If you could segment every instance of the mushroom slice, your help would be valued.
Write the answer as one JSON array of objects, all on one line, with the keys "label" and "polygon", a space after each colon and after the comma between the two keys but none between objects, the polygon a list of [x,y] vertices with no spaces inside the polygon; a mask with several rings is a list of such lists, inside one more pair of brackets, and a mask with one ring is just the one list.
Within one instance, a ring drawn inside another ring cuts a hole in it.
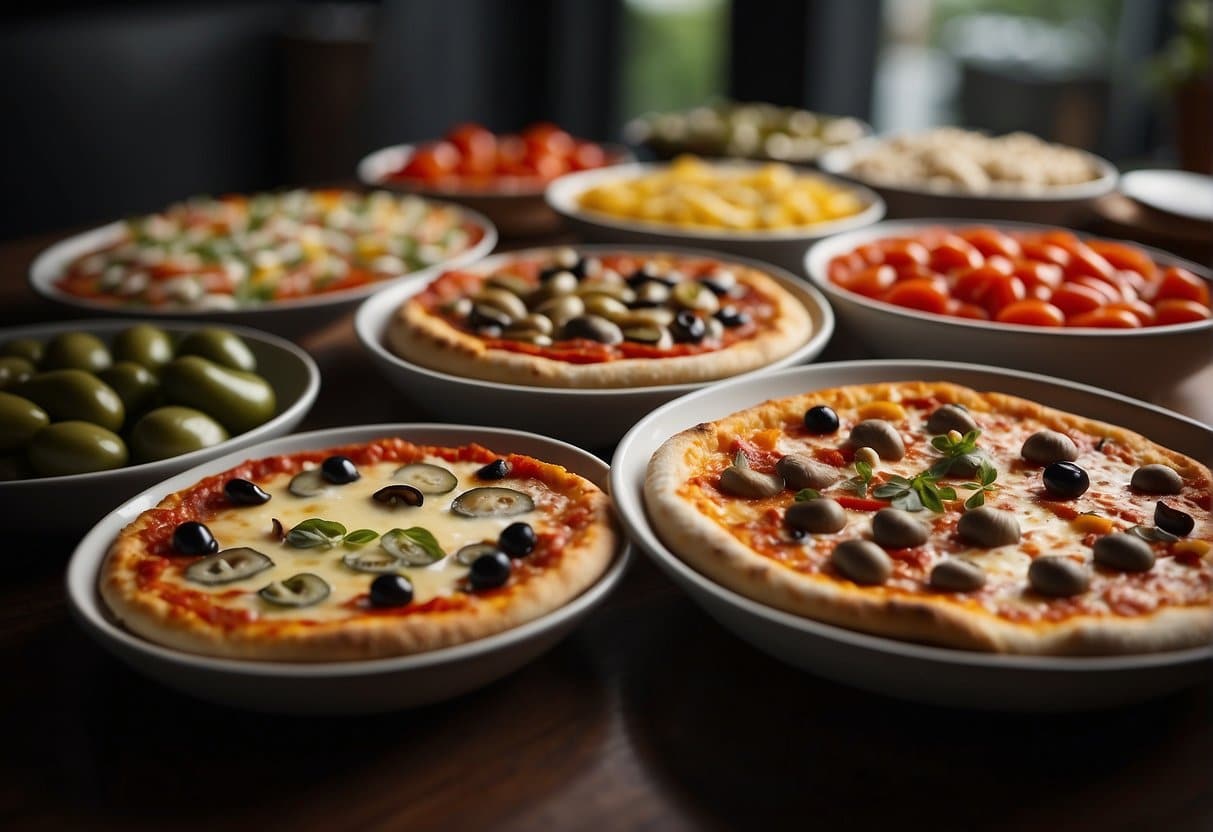
[{"label": "mushroom slice", "polygon": [[322,494],[329,488],[329,483],[322,476],[321,469],[315,468],[303,471],[293,477],[288,486],[289,493],[299,497],[314,497]]},{"label": "mushroom slice", "polygon": [[458,485],[458,480],[455,474],[446,468],[437,465],[426,463],[411,463],[398,468],[393,474],[393,479],[415,488],[423,494],[433,495],[449,493]]},{"label": "mushroom slice", "polygon": [[534,510],[535,506],[533,499],[528,495],[514,489],[495,486],[474,488],[456,497],[451,506],[451,511],[459,515],[469,517],[507,517],[521,514]]},{"label": "mushroom slice", "polygon": [[314,573],[300,573],[283,580],[272,582],[257,592],[263,600],[280,606],[291,607],[301,607],[310,606],[327,598],[331,591],[328,583]]}]

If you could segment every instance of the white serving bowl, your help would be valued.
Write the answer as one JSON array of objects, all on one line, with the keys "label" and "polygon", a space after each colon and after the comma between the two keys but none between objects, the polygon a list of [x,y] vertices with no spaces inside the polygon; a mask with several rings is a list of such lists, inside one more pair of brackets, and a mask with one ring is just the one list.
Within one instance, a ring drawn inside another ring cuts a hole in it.
[{"label": "white serving bowl", "polygon": [[[637,163],[570,174],[556,179],[546,190],[546,201],[590,242],[676,246],[690,246],[724,252],[773,264],[796,274],[801,273],[804,252],[812,241],[875,223],[885,215],[884,201],[871,189],[802,169],[797,173],[831,180],[856,192],[868,207],[854,216],[793,229],[758,231],[735,231],[720,229],[683,228],[672,224],[644,222],[584,209],[579,205],[581,195],[591,188],[607,182],[628,180],[669,169],[669,163]],[[711,163],[716,167],[727,170],[752,170],[772,163],[731,161]]]},{"label": "white serving bowl", "polygon": [[379,289],[402,281],[425,280],[445,270],[474,262],[492,251],[498,240],[496,229],[487,218],[466,208],[461,208],[468,221],[482,231],[481,239],[471,247],[446,261],[402,276],[345,290],[291,300],[271,301],[243,308],[219,310],[180,308],[137,307],[78,297],[61,290],[55,284],[72,261],[81,256],[112,244],[123,235],[124,223],[116,222],[69,237],[52,245],[40,253],[31,265],[29,279],[32,288],[43,297],[81,312],[111,316],[138,316],[153,321],[197,320],[249,326],[293,338],[325,327]]},{"label": "white serving bowl", "polygon": [[[909,235],[930,227],[965,227],[979,224],[963,219],[892,220],[825,240],[812,247],[806,257],[806,270],[811,281],[829,297],[849,335],[862,339],[876,357],[889,358],[965,359],[972,362],[1056,375],[1149,399],[1167,390],[1213,361],[1213,321],[1128,329],[1028,326],[959,318],[923,312],[864,297],[832,284],[827,275],[829,261],[863,244],[883,238]],[[1210,280],[1210,271],[1165,252],[1130,242],[1160,264],[1180,266]],[[1009,231],[1041,231],[1051,227],[1024,223],[997,222],[980,224]]]},{"label": "white serving bowl", "polygon": [[[544,201],[545,184],[537,184],[531,179],[499,177],[499,185],[492,189],[428,187],[424,184],[391,177],[406,165],[417,148],[417,144],[398,144],[376,150],[361,159],[357,166],[358,178],[365,186],[455,202],[488,217],[502,236],[513,237],[535,236],[559,231],[563,221]],[[634,161],[634,155],[622,146],[603,144],[603,148],[615,164]]]},{"label": "white serving bowl", "polygon": [[[401,305],[425,287],[418,282],[388,288],[366,300],[355,315],[355,330],[360,341],[386,379],[436,418],[485,422],[552,435],[586,448],[608,449],[642,416],[664,402],[717,382],[703,382],[627,388],[571,389],[518,385],[466,378],[423,367],[394,354],[386,345],[385,334]],[[766,264],[735,257],[721,257],[722,262],[733,262],[762,270],[802,302],[811,319],[812,335],[800,348],[755,373],[811,361],[823,350],[834,330],[834,316],[821,294],[804,282]],[[588,246],[577,246],[578,251],[589,255],[616,252],[660,252],[697,257],[717,257],[709,252],[665,246]],[[489,272],[518,257],[534,256],[542,248],[496,255],[469,267],[470,271]]]},{"label": "white serving bowl", "polygon": [[606,488],[608,476],[607,464],[583,451],[551,439],[518,432],[456,425],[390,424],[323,430],[278,439],[216,459],[168,479],[130,499],[101,520],[79,544],[67,568],[66,583],[69,609],[80,625],[106,649],[139,672],[190,695],[231,706],[275,713],[353,715],[389,711],[443,700],[484,685],[523,666],[568,634],[622,580],[631,550],[622,536],[613,563],[591,588],[559,609],[515,628],[461,645],[405,657],[360,661],[303,663],[238,660],[197,655],[161,646],[133,634],[115,623],[96,591],[100,567],[115,535],[141,512],[156,505],[164,496],[250,459],[374,440],[386,436],[401,436],[424,444],[459,445],[475,442],[499,452],[519,452],[562,466]]},{"label": "white serving bowl", "polygon": [[612,461],[611,492],[622,521],[633,542],[718,622],[749,643],[785,662],[824,677],[889,696],[946,706],[1009,711],[1064,711],[1113,706],[1140,701],[1205,681],[1213,670],[1213,646],[1160,653],[1113,657],[1065,657],[1000,655],[927,646],[860,633],[777,610],[726,589],[692,568],[668,549],[648,522],[642,489],[649,458],[666,439],[701,422],[717,419],[764,401],[842,385],[909,380],[945,380],[981,391],[1001,391],[1132,429],[1193,457],[1206,459],[1213,440],[1213,430],[1183,416],[1121,396],[1054,378],[961,363],[914,361],[854,361],[799,367],[716,386],[671,402],[641,419],[619,444]]},{"label": "white serving bowl", "polygon": [[[208,460],[292,431],[308,413],[319,391],[320,373],[314,361],[304,350],[287,340],[255,330],[236,326],[224,326],[247,343],[257,362],[257,371],[275,390],[277,409],[271,420],[214,446],[159,461],[130,465],[119,469],[81,474],[0,481],[0,503],[5,517],[18,519],[25,531],[52,534],[74,534],[86,529],[125,498],[175,473]],[[139,323],[152,323],[172,334],[181,334],[214,324],[194,321],[149,321],[145,319],[105,320],[73,321],[0,330],[0,342],[24,337],[46,340],[62,332],[88,331],[107,343],[121,330]]]},{"label": "white serving bowl", "polygon": [[950,188],[915,187],[888,184],[863,178],[851,172],[854,164],[884,142],[889,137],[872,137],[826,152],[817,159],[818,167],[840,178],[868,186],[883,197],[890,218],[911,218],[929,216],[953,216],[974,219],[995,219],[1029,221],[1061,225],[1078,225],[1093,214],[1095,200],[1114,191],[1118,181],[1118,168],[1098,155],[1083,153],[1100,173],[1096,179],[1073,185],[1054,187],[1040,193],[1017,193],[1008,190],[989,194],[973,194]]}]

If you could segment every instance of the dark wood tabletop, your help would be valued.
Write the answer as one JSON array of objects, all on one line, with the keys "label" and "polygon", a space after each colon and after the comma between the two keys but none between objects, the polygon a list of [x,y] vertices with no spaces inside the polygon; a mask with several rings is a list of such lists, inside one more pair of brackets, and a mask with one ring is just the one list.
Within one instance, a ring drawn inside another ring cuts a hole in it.
[{"label": "dark wood tabletop", "polygon": [[[641,556],[616,592],[564,641],[530,665],[484,688],[440,704],[377,716],[306,718],[251,713],[211,704],[145,679],[96,645],[69,619],[61,583],[76,537],[32,537],[0,506],[4,578],[0,592],[0,828],[544,829],[859,829],[1206,830],[1213,827],[1213,681],[1139,705],[1103,711],[1050,715],[1003,714],[914,704],[840,685],[782,664],[736,638],[702,611]],[[346,317],[304,341],[324,373],[321,394],[303,429],[418,418],[414,405],[379,382]],[[26,284],[28,263],[54,236],[0,244],[0,326],[78,317],[36,297]]]}]

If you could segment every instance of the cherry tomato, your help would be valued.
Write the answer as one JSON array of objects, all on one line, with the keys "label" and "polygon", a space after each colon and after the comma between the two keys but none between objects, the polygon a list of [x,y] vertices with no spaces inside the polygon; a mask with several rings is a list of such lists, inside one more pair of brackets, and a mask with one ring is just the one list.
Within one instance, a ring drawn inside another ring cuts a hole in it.
[{"label": "cherry tomato", "polygon": [[1118,328],[1123,329],[1140,328],[1142,325],[1138,317],[1128,310],[1112,308],[1109,306],[1072,316],[1067,319],[1067,325],[1074,327]]},{"label": "cherry tomato", "polygon": [[926,247],[921,243],[914,240],[902,239],[882,240],[878,245],[884,252],[884,262],[895,267],[914,265],[924,265],[928,263],[930,255]]},{"label": "cherry tomato", "polygon": [[1066,321],[1065,315],[1062,310],[1050,303],[1039,299],[1024,299],[1008,304],[997,313],[996,321],[1033,326],[1056,327],[1064,326]]},{"label": "cherry tomato", "polygon": [[870,266],[852,274],[842,285],[849,290],[865,296],[875,298],[879,297],[892,286],[896,279],[896,271],[890,266],[881,265],[877,266]]},{"label": "cherry tomato", "polygon": [[1164,269],[1161,279],[1151,299],[1156,303],[1161,300],[1174,299],[1183,299],[1195,301],[1206,307],[1210,306],[1210,293],[1208,283],[1188,270],[1172,266]]},{"label": "cherry tomato", "polygon": [[1119,301],[1124,299],[1122,294],[1118,287],[1109,282],[1102,279],[1087,275],[1080,275],[1066,280],[1067,283],[1086,286],[1098,292],[1104,296],[1105,302],[1110,303]]},{"label": "cherry tomato", "polygon": [[1047,242],[1026,240],[1022,243],[1023,257],[1040,262],[1053,264],[1064,267],[1069,264],[1070,256],[1068,251],[1061,247]]},{"label": "cherry tomato", "polygon": [[572,154],[575,149],[575,141],[572,136],[554,124],[544,122],[528,126],[521,134],[528,147],[529,155],[536,157],[546,155],[560,157],[566,157]]},{"label": "cherry tomato", "polygon": [[996,229],[988,227],[974,227],[960,230],[957,234],[974,246],[985,256],[1002,255],[1009,258],[1022,256],[1022,250],[1019,241]]},{"label": "cherry tomato", "polygon": [[454,173],[461,162],[460,152],[451,142],[441,141],[421,146],[415,151],[402,171],[406,175],[431,180],[439,180]]},{"label": "cherry tomato", "polygon": [[1068,318],[1080,314],[1091,311],[1107,304],[1108,300],[1103,293],[1084,285],[1073,282],[1065,282],[1055,290],[1049,300],[1054,305],[1061,309]]},{"label": "cherry tomato", "polygon": [[1081,242],[1077,236],[1072,232],[1062,229],[1053,229],[1045,232],[1038,235],[1034,238],[1036,242],[1054,245],[1072,253],[1073,247]]},{"label": "cherry tomato", "polygon": [[1108,304],[1107,308],[1127,311],[1136,316],[1143,326],[1151,326],[1155,324],[1156,320],[1156,314],[1154,308],[1147,303],[1139,299],[1127,299],[1125,300]]},{"label": "cherry tomato", "polygon": [[949,308],[950,313],[958,317],[969,319],[982,320],[989,320],[990,316],[982,307],[977,305],[953,300]]},{"label": "cherry tomato", "polygon": [[569,159],[555,155],[541,155],[532,157],[528,164],[534,173],[545,180],[552,180],[570,171]]},{"label": "cherry tomato", "polygon": [[448,132],[446,139],[459,150],[462,156],[459,172],[469,174],[490,174],[496,169],[497,151],[497,140],[493,133],[478,124],[466,123],[457,126]]},{"label": "cherry tomato", "polygon": [[896,305],[941,315],[947,314],[949,307],[949,299],[945,286],[941,286],[942,281],[930,278],[914,278],[897,283],[882,296],[882,300]]},{"label": "cherry tomato", "polygon": [[1092,251],[1101,256],[1116,269],[1129,270],[1137,273],[1148,279],[1152,279],[1158,271],[1158,266],[1142,251],[1127,244],[1106,240],[1091,240],[1087,244]]},{"label": "cherry tomato", "polygon": [[980,295],[984,292],[985,285],[991,280],[1003,275],[1001,271],[984,264],[983,266],[958,273],[952,289],[952,295],[962,302],[979,304]]},{"label": "cherry tomato", "polygon": [[976,302],[989,312],[992,316],[996,316],[998,312],[1010,304],[1025,299],[1027,293],[1023,281],[1013,275],[1000,273],[988,281],[980,292]]},{"label": "cherry tomato", "polygon": [[1055,289],[1062,284],[1063,273],[1061,267],[1054,264],[1025,259],[1020,259],[1014,262],[1013,274],[1023,281],[1029,295],[1046,301]]},{"label": "cherry tomato", "polygon": [[592,142],[582,142],[577,144],[571,159],[571,169],[576,170],[584,170],[597,168],[605,166],[608,160],[604,148]]},{"label": "cherry tomato", "polygon": [[893,266],[897,272],[897,279],[899,282],[913,279],[928,279],[941,281],[946,291],[947,284],[945,279],[927,266],[917,263],[911,263]]},{"label": "cherry tomato", "polygon": [[967,269],[976,268],[982,265],[985,257],[969,242],[954,234],[948,234],[939,240],[930,251],[928,263],[930,267],[936,271],[945,273],[955,269]]},{"label": "cherry tomato", "polygon": [[884,263],[885,259],[885,252],[881,247],[875,244],[870,243],[859,246],[855,251],[868,265],[879,265]]},{"label": "cherry tomato", "polygon": [[1157,325],[1165,325],[1194,322],[1209,319],[1213,314],[1208,307],[1189,299],[1176,299],[1172,298],[1156,302],[1155,307]]},{"label": "cherry tomato", "polygon": [[499,174],[512,175],[524,175],[528,173],[526,162],[527,146],[521,138],[516,136],[503,136],[498,139],[496,147],[497,154],[496,169]]},{"label": "cherry tomato", "polygon": [[1072,275],[1084,275],[1110,281],[1115,271],[1114,266],[1084,243],[1078,242],[1070,250],[1071,258],[1069,263],[1066,267],[1066,273]]},{"label": "cherry tomato", "polygon": [[851,274],[858,271],[866,266],[864,260],[854,252],[833,258],[827,266],[827,276],[832,283],[844,285]]}]

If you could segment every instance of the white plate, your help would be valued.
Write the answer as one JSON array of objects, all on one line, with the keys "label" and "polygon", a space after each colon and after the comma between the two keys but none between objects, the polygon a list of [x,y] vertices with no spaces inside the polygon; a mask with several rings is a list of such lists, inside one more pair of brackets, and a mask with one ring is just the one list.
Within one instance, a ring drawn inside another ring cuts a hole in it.
[{"label": "white plate", "polygon": [[[885,205],[880,196],[869,188],[812,171],[798,169],[799,174],[829,181],[856,193],[867,207],[853,216],[793,229],[749,231],[732,231],[725,229],[685,228],[666,223],[650,223],[583,209],[579,204],[581,195],[592,187],[612,181],[624,181],[669,169],[669,163],[637,163],[575,173],[558,178],[546,190],[547,203],[591,242],[701,247],[771,263],[798,275],[803,267],[803,255],[811,241],[872,224],[884,217]],[[727,171],[753,170],[772,163],[732,161],[714,162],[712,166]]]},{"label": "white plate", "polygon": [[[876,357],[951,360],[961,356],[972,362],[1060,376],[1144,398],[1159,396],[1213,362],[1213,320],[1136,329],[1054,328],[995,323],[923,312],[864,297],[836,286],[827,277],[829,261],[865,243],[882,238],[910,235],[925,228],[986,226],[1012,231],[1043,231],[1053,226],[1007,222],[983,222],[954,218],[887,221],[819,242],[807,254],[805,267],[811,281],[829,297],[847,331],[865,342]],[[1129,242],[1160,264],[1181,266],[1209,281],[1210,271],[1163,251]]]},{"label": "white plate", "polygon": [[[436,418],[483,422],[555,436],[588,448],[609,448],[641,417],[665,401],[718,382],[706,382],[630,388],[574,389],[525,386],[465,378],[422,367],[393,354],[385,344],[384,336],[400,305],[425,286],[412,283],[389,288],[366,300],[355,317],[355,328],[359,339],[385,378]],[[803,303],[812,320],[813,334],[802,347],[758,372],[811,361],[823,350],[834,330],[834,314],[819,292],[804,282],[763,263],[696,250],[667,246],[578,246],[577,251],[591,254],[656,251],[695,257],[710,257],[763,270]],[[473,266],[472,271],[492,270],[516,257],[532,256],[543,249],[536,249],[492,256]]]},{"label": "white plate", "polygon": [[164,322],[187,319],[251,326],[289,337],[300,336],[328,325],[379,289],[404,281],[419,280],[424,282],[443,271],[471,263],[490,253],[497,243],[497,231],[487,218],[465,207],[459,207],[468,220],[482,230],[480,242],[446,261],[399,277],[345,290],[291,300],[273,301],[256,306],[226,310],[210,310],[183,308],[136,307],[77,297],[61,290],[55,284],[72,261],[81,256],[112,244],[124,234],[124,223],[116,222],[78,234],[55,243],[40,253],[30,266],[29,283],[37,293],[54,302],[92,314],[129,317],[136,316]]},{"label": "white plate", "polygon": [[[314,402],[320,387],[320,373],[309,353],[287,340],[252,329],[227,325],[223,327],[244,339],[257,361],[257,372],[274,387],[278,407],[273,419],[220,444],[167,459],[85,474],[0,481],[0,515],[20,519],[25,530],[58,535],[82,532],[120,501],[170,475],[213,458],[290,432],[303,420]],[[89,331],[108,343],[119,331],[136,324],[152,323],[170,333],[184,333],[215,324],[184,320],[108,319],[73,321],[0,330],[0,342],[27,337],[46,340],[61,332]]]},{"label": "white plate", "polygon": [[1213,668],[1213,646],[1157,654],[1116,657],[1005,656],[925,646],[859,633],[776,610],[742,596],[711,581],[669,551],[652,529],[643,504],[642,485],[649,458],[667,438],[696,424],[719,418],[764,401],[842,385],[905,380],[946,380],[982,391],[997,390],[1139,431],[1179,451],[1207,460],[1213,447],[1213,430],[1179,415],[1114,394],[1052,378],[960,363],[909,361],[860,361],[819,364],[736,381],[692,394],[659,408],[641,421],[621,440],[612,462],[611,489],[615,505],[631,538],[686,592],[724,626],[762,650],[790,664],[828,678],[894,697],[949,706],[1012,711],[1061,711],[1105,707],[1143,700],[1207,680]]},{"label": "white plate", "polygon": [[206,475],[222,472],[248,459],[374,440],[386,436],[401,436],[424,444],[459,445],[476,442],[499,452],[519,452],[562,466],[606,488],[608,473],[606,463],[572,446],[532,434],[460,425],[392,424],[322,430],[283,438],[208,462],[169,479],[132,498],[101,521],[79,544],[67,568],[66,581],[69,609],[78,622],[106,649],[140,672],[164,684],[200,698],[237,707],[276,713],[353,715],[389,711],[447,699],[489,683],[531,661],[570,632],[622,580],[631,549],[623,540],[609,569],[591,588],[559,609],[513,629],[458,646],[405,657],[362,661],[314,663],[265,662],[216,658],[174,650],[140,638],[114,623],[96,591],[99,570],[110,544],[122,528],[169,493],[191,486]]},{"label": "white plate", "polygon": [[1150,207],[1168,213],[1205,222],[1213,222],[1213,176],[1186,171],[1161,169],[1157,170],[1137,170],[1124,174],[1120,181],[1120,191],[1133,199]]}]

